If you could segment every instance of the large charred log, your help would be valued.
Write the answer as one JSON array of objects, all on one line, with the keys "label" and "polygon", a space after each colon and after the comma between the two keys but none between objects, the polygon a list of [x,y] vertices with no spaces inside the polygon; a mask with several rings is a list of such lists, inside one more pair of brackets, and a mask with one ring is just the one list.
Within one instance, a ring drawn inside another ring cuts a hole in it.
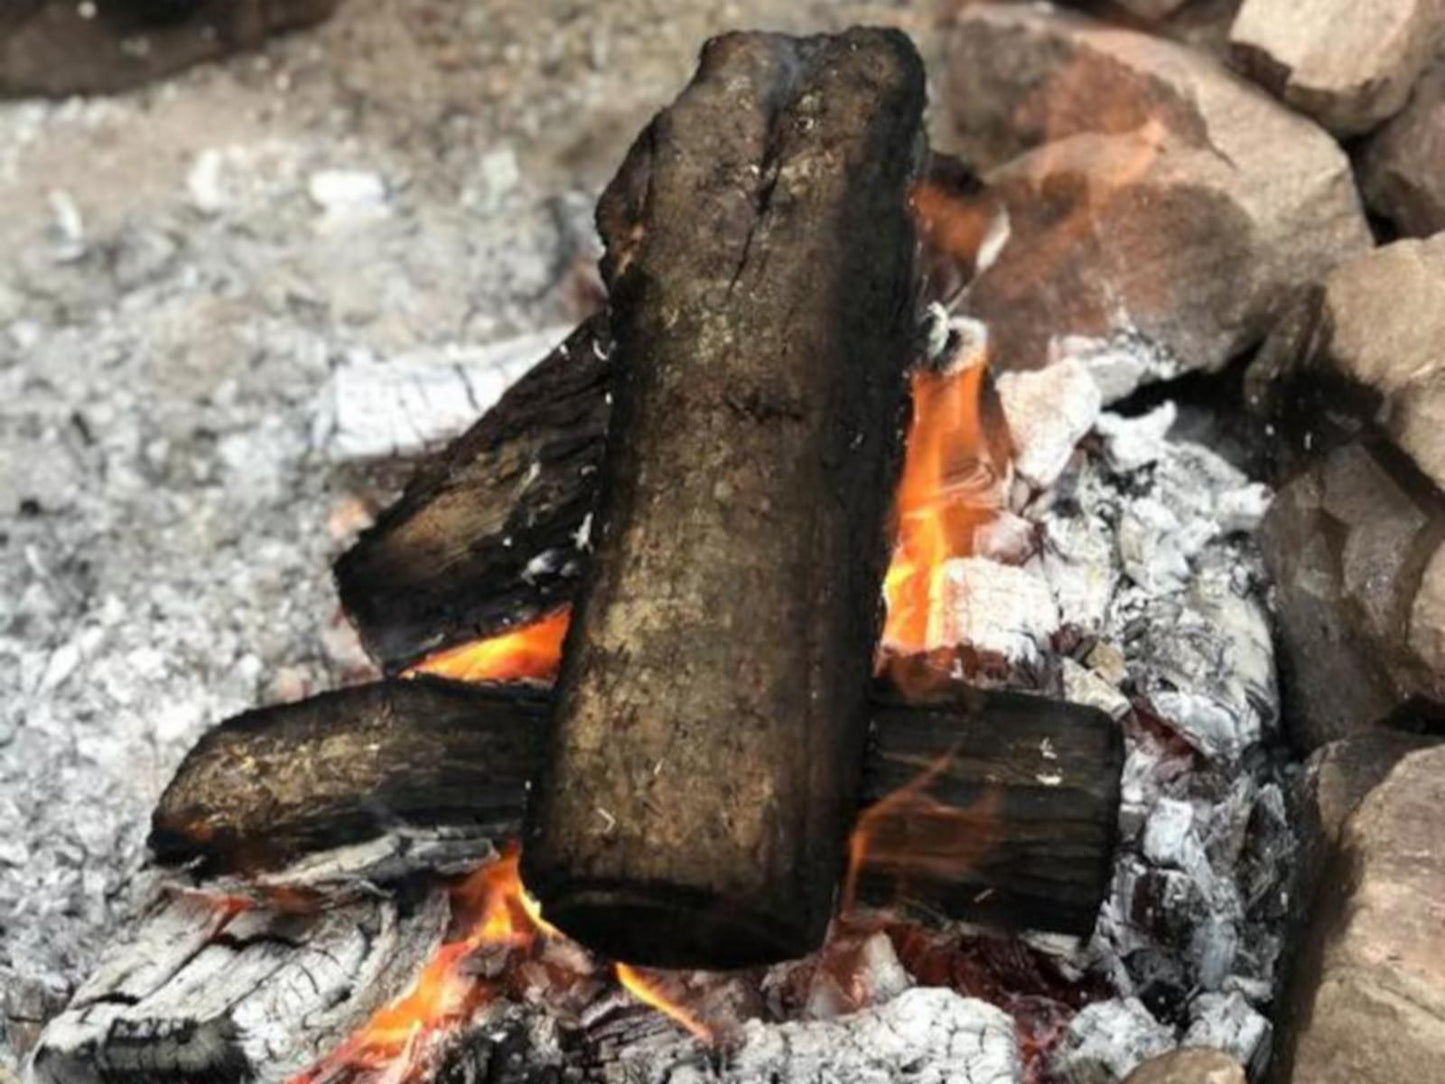
[{"label": "large charred log", "polygon": [[[398,673],[429,654],[525,624],[570,601],[587,558],[600,465],[610,409],[610,334],[605,313],[580,326],[564,344],[545,357],[468,431],[419,467],[405,491],[334,565],[339,594],[370,655],[390,674]],[[921,239],[917,265],[927,298],[944,301],[968,283],[997,213],[992,199],[956,160],[933,154],[926,179],[914,188],[912,209]]]},{"label": "large charred log", "polygon": [[525,622],[571,600],[587,537],[608,415],[609,333],[605,314],[590,319],[509,390],[475,425],[416,473],[402,495],[334,566],[340,597],[370,654],[393,674],[430,652]]},{"label": "large charred log", "polygon": [[[294,885],[296,865],[322,850],[356,848],[408,826],[413,849],[423,853],[426,836],[460,836],[499,846],[520,832],[528,780],[538,767],[547,710],[546,698],[533,688],[456,686],[422,680],[385,682],[248,713],[213,729],[186,758],[155,810],[152,848],[162,864]],[[954,687],[913,708],[881,690],[875,703],[865,764],[864,810],[858,823],[860,901],[900,905],[948,918],[1074,933],[1089,931],[1105,891],[1113,852],[1123,754],[1118,726],[1095,709],[1027,696]],[[694,781],[709,786],[713,772]]]},{"label": "large charred log", "polygon": [[923,164],[924,72],[913,45],[897,31],[851,30],[835,37],[729,34],[707,44],[692,84],[640,136],[598,207],[617,356],[591,560],[573,608],[547,744],[524,829],[524,876],[556,926],[604,954],[652,966],[735,967],[804,955],[823,940],[856,799],[887,544],[885,521],[900,459],[908,366],[916,348],[915,236],[907,200]]}]

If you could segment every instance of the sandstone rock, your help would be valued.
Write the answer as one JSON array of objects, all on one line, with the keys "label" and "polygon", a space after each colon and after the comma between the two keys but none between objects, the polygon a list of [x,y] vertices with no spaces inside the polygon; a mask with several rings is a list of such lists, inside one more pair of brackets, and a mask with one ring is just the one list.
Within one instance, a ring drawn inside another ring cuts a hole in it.
[{"label": "sandstone rock", "polygon": [[1201,1048],[1182,1048],[1152,1059],[1139,1067],[1127,1077],[1126,1084],[1246,1084],[1244,1069],[1232,1058],[1220,1051]]},{"label": "sandstone rock", "polygon": [[1323,852],[1334,848],[1349,817],[1369,793],[1388,776],[1393,768],[1409,754],[1441,744],[1438,738],[1385,729],[1373,729],[1331,743],[1316,751],[1308,761],[1303,785],[1306,799],[1303,808],[1311,834],[1315,835]]},{"label": "sandstone rock", "polygon": [[1146,20],[1155,21],[1162,20],[1176,12],[1187,4],[1190,0],[1117,0],[1120,7]]},{"label": "sandstone rock", "polygon": [[1385,451],[1355,441],[1324,453],[1312,467],[1281,489],[1260,532],[1265,560],[1275,582],[1279,627],[1284,649],[1285,722],[1294,744],[1305,752],[1374,725],[1413,698],[1445,701],[1445,667],[1435,649],[1441,637],[1436,623],[1445,598],[1436,570],[1445,566],[1445,554],[1439,553],[1445,533],[1445,516],[1434,493],[1401,477],[1401,465]]},{"label": "sandstone rock", "polygon": [[1437,487],[1445,486],[1445,318],[1445,238],[1444,234],[1425,240],[1404,240],[1376,249],[1337,267],[1292,313],[1272,335],[1250,373],[1251,397],[1299,445],[1319,443],[1318,427],[1332,420],[1324,415],[1353,416],[1377,423]]},{"label": "sandstone rock", "polygon": [[1286,1029],[1280,1078],[1307,1084],[1389,1084],[1439,1080],[1445,1067],[1445,838],[1440,831],[1440,810],[1445,807],[1445,746],[1410,754],[1363,802],[1345,826],[1312,927],[1312,938],[1300,965],[1290,1002],[1280,1015]]},{"label": "sandstone rock", "polygon": [[1445,7],[1436,0],[1244,0],[1231,32],[1232,53],[1240,66],[1288,104],[1312,116],[1337,135],[1348,136],[1367,132],[1399,111],[1445,33]]},{"label": "sandstone rock", "polygon": [[1209,59],[1172,42],[1105,26],[1040,5],[976,5],[963,8],[950,45],[949,73],[957,152],[984,173],[1008,214],[1009,239],[972,286],[963,308],[990,325],[994,364],[1001,369],[1042,367],[1067,342],[1129,338],[1158,357],[1152,376],[1218,367],[1263,336],[1286,293],[1370,246],[1369,235],[1344,155],[1324,133]]},{"label": "sandstone rock", "polygon": [[254,47],[271,34],[317,22],[330,15],[341,0],[96,0],[90,4],[56,0],[5,0],[6,11],[0,13],[0,97],[30,95],[61,96],[117,92],[237,50]]},{"label": "sandstone rock", "polygon": [[1374,212],[1388,219],[1405,234],[1422,237],[1445,230],[1445,61],[1438,61],[1417,84],[1407,107],[1372,136],[1361,162],[1361,183],[1367,201]]}]

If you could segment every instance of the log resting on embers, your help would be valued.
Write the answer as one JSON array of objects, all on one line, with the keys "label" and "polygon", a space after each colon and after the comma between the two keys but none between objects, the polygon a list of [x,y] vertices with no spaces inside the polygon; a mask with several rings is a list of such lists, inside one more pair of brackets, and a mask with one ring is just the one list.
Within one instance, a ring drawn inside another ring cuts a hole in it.
[{"label": "log resting on embers", "polygon": [[[520,831],[528,784],[541,752],[548,698],[531,686],[475,686],[420,679],[382,682],[248,713],[215,727],[186,757],[155,811],[151,844],[158,862],[215,877],[241,876],[292,885],[288,871],[312,857],[403,832],[416,849],[429,837],[468,839],[483,856]],[[1110,877],[1118,811],[1123,742],[1117,724],[1098,710],[1035,697],[955,686],[914,707],[881,690],[875,695],[864,773],[858,899],[947,918],[1079,934],[1090,932]]]},{"label": "log resting on embers", "polygon": [[859,784],[872,657],[882,622],[881,585],[888,554],[886,519],[901,457],[908,365],[916,353],[915,235],[907,200],[925,162],[923,64],[905,34],[856,28],[832,37],[729,34],[707,44],[692,83],[640,136],[598,206],[617,360],[590,559],[573,607],[547,738],[523,828],[523,876],[554,924],[602,954],[651,966],[733,968],[805,955],[821,943],[831,914]]}]

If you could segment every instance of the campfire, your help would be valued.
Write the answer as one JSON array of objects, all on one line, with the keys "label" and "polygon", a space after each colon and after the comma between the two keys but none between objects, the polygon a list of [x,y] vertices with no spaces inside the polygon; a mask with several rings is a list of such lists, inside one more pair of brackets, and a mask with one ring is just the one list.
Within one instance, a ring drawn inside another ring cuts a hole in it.
[{"label": "campfire", "polygon": [[[1195,80],[1182,47],[1029,8],[959,14],[971,33],[951,60],[990,118],[964,118],[969,165],[928,146],[923,61],[903,33],[855,28],[835,35],[728,34],[705,45],[694,80],[641,132],[596,207],[606,299],[446,446],[415,463],[406,486],[334,563],[341,606],[379,672],[374,680],[249,711],[210,729],[184,758],[154,808],[148,845],[155,892],[33,1044],[26,1069],[37,1082],[259,1081],[280,1084],[435,1084],[487,1080],[958,1080],[976,1084],[1116,1084],[1143,1062],[1181,1046],[1220,1050],[1257,1078],[1267,1068],[1302,914],[1324,866],[1300,813],[1297,761],[1285,741],[1262,527],[1276,493],[1244,468],[1308,453],[1279,388],[1327,396],[1298,355],[1326,298],[1308,296],[1261,356],[1299,384],[1271,383],[1244,438],[1213,400],[1239,373],[1194,378],[1259,340],[1308,263],[1365,228],[1310,164],[1285,180],[1234,176],[1230,143],[1291,128],[1250,93],[1219,112],[1250,131],[1213,133],[1215,99],[1164,94],[1149,79]],[[1268,299],[1260,280],[1181,268],[1179,282],[1121,260],[1117,281],[1099,282],[1090,268],[1146,247],[1168,266],[1174,238],[1146,236],[1141,219],[1192,200],[1173,222],[1195,245],[1223,234],[1219,266],[1288,234]],[[1043,89],[1021,92],[994,58],[1036,35],[1064,58]],[[1291,494],[1290,516],[1344,516],[1330,498],[1354,464]],[[1278,210],[1288,185],[1313,185],[1310,211]],[[1202,320],[1202,295],[1229,318]],[[1111,107],[1081,120],[1079,100]]]}]

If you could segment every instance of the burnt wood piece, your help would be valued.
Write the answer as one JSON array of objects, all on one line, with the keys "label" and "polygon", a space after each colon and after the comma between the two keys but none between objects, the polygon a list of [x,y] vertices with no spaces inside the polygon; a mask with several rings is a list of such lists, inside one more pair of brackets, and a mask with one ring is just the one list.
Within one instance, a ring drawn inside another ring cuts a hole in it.
[{"label": "burnt wood piece", "polygon": [[535,618],[571,599],[593,503],[608,415],[609,339],[605,315],[584,322],[558,347],[508,391],[475,425],[416,473],[402,495],[336,564],[334,571],[340,597],[370,654],[393,674],[431,652]]},{"label": "burnt wood piece", "polygon": [[[610,363],[606,315],[585,322],[564,345],[545,357],[470,429],[433,458],[422,462],[401,498],[336,562],[334,572],[341,599],[367,650],[388,674],[397,674],[429,654],[525,624],[571,601],[585,560],[609,411]],[[929,297],[942,301],[957,293],[971,277],[996,208],[955,160],[933,153],[925,180],[914,188],[913,206],[921,241],[918,264]]]},{"label": "burnt wood piece", "polygon": [[865,810],[858,826],[864,854],[855,891],[860,900],[1013,929],[1040,929],[1088,936],[1113,873],[1124,749],[1121,727],[1102,711],[1017,693],[974,690],[960,684],[933,691],[925,704],[883,690],[875,695],[873,713],[874,750],[865,763]]},{"label": "burnt wood piece", "polygon": [[555,925],[600,953],[653,967],[734,968],[804,955],[821,944],[831,913],[859,783],[871,659],[881,625],[881,583],[889,548],[885,524],[899,465],[917,317],[909,194],[924,165],[924,69],[911,41],[898,31],[854,29],[833,37],[729,34],[708,42],[690,86],[641,134],[597,207],[617,356],[593,540],[563,652],[549,734],[523,833],[523,875]]},{"label": "burnt wood piece", "polygon": [[[421,680],[384,682],[248,713],[216,727],[185,759],[157,805],[151,844],[161,864],[196,867],[213,876],[278,870],[316,850],[355,847],[407,823],[416,833],[491,832],[494,844],[516,837],[521,827],[527,780],[539,764],[547,710],[546,698],[531,688],[462,686]],[[1118,725],[1095,709],[1016,694],[974,691],[957,685],[912,708],[885,691],[876,696],[865,767],[859,899],[957,919],[1072,933],[1090,930],[1107,885],[1114,847],[1123,753]]]},{"label": "burnt wood piece", "polygon": [[544,694],[525,686],[477,686],[427,679],[375,683],[324,694],[302,702],[250,711],[209,731],[186,756],[153,815],[150,845],[158,861],[171,866],[199,860],[198,874],[251,873],[286,865],[313,853],[377,838],[403,827],[463,832],[486,839],[514,836],[532,767],[539,715],[547,709]]},{"label": "burnt wood piece", "polygon": [[277,1084],[294,1079],[355,1031],[373,1012],[403,992],[441,944],[451,912],[445,891],[439,885],[409,901],[372,896],[314,912],[280,911],[262,907],[238,909],[225,901],[194,894],[163,899],[125,938],[108,945],[100,966],[43,1032],[34,1053],[32,1079],[42,1084],[107,1084],[200,1081]]}]

